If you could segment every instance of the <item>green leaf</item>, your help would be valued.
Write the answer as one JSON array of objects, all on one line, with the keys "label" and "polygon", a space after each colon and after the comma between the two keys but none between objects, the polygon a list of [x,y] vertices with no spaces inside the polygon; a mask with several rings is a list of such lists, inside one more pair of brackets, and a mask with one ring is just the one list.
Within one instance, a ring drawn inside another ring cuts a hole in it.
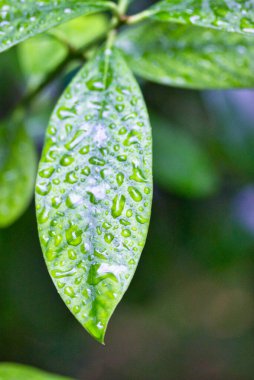
[{"label": "green leaf", "polygon": [[99,37],[106,32],[108,25],[107,17],[102,14],[97,15],[83,16],[74,19],[55,28],[50,31],[50,34],[43,34],[27,40],[18,46],[18,50],[21,67],[28,82],[29,87],[33,88],[39,85],[48,73],[57,67],[64,59],[68,53],[68,48],[66,43],[70,44],[74,48],[78,49],[89,43],[93,40]]},{"label": "green leaf", "polygon": [[73,0],[42,0],[38,1],[30,0],[21,1],[13,0],[0,0],[0,51],[5,50],[18,43],[30,37],[34,36],[62,23],[81,15],[85,15],[110,9],[115,5],[110,2],[104,1],[97,1],[85,0],[81,1]]},{"label": "green leaf", "polygon": [[87,331],[99,341],[103,342],[108,321],[131,281],[146,239],[150,215],[152,193],[151,132],[147,111],[139,88],[118,50],[103,49],[82,69],[62,96],[51,118],[47,132],[46,140],[39,168],[36,190],[37,217],[41,243],[48,269],[58,291],[68,307]]},{"label": "green leaf", "polygon": [[254,86],[254,47],[253,38],[234,33],[227,33],[214,30],[206,30],[202,28],[191,26],[174,24],[160,23],[146,23],[126,31],[119,37],[118,46],[123,50],[130,65],[136,74],[149,80],[163,84],[201,89],[206,88],[245,88]]},{"label": "green leaf", "polygon": [[218,177],[207,153],[186,131],[171,126],[167,121],[160,117],[152,115],[151,119],[153,127],[153,148],[154,174],[155,182],[164,189],[188,197],[198,197],[212,195],[218,188]]},{"label": "green leaf", "polygon": [[0,228],[8,226],[14,222],[22,215],[32,198],[36,170],[37,160],[35,149],[32,141],[26,132],[23,126],[17,125],[11,121],[10,124],[1,124],[0,127]]},{"label": "green leaf", "polygon": [[26,366],[24,365],[12,363],[0,363],[0,379],[3,380],[70,380],[72,379],[68,378],[48,373],[35,368]]},{"label": "green leaf", "polygon": [[147,14],[160,21],[174,22],[201,26],[207,28],[211,28],[233,32],[252,34],[254,33],[254,4],[253,0],[171,0],[163,0],[147,11]]}]

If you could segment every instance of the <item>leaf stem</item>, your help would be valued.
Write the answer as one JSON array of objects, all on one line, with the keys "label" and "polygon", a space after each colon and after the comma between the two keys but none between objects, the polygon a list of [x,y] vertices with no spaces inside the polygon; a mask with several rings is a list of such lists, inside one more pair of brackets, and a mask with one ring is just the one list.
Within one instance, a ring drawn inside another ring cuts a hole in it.
[{"label": "leaf stem", "polygon": [[109,53],[114,43],[118,27],[123,23],[128,24],[135,24],[142,21],[150,16],[153,12],[146,10],[135,15],[130,16],[124,15],[128,7],[129,0],[119,0],[117,5],[111,1],[105,2],[105,3],[109,10],[111,10],[114,15],[108,30],[100,36],[96,38],[89,43],[78,49],[76,49],[66,41],[59,36],[52,33],[48,33],[53,38],[57,39],[66,46],[68,50],[68,54],[64,60],[53,70],[48,75],[42,83],[37,87],[23,96],[20,101],[19,100],[12,112],[15,112],[17,109],[24,108],[30,104],[33,99],[51,83],[59,74],[63,72],[66,67],[71,60],[76,59],[85,60],[85,55],[84,57],[85,52],[90,50],[93,46],[98,44],[102,42],[107,38],[106,45],[106,49]]},{"label": "leaf stem", "polygon": [[152,15],[154,13],[150,10],[146,10],[131,16],[127,16],[126,19],[125,23],[129,25],[136,24],[146,19]]},{"label": "leaf stem", "polygon": [[119,0],[118,5],[118,10],[120,15],[122,16],[126,13],[127,7],[128,9],[129,0]]}]

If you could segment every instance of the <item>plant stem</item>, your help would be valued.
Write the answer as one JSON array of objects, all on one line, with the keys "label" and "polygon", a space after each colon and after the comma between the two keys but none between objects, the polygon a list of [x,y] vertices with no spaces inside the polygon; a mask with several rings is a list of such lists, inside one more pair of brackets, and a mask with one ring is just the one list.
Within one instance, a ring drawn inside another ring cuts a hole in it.
[{"label": "plant stem", "polygon": [[69,53],[63,61],[51,72],[48,75],[45,79],[40,85],[30,92],[24,95],[14,108],[13,113],[18,109],[27,107],[35,97],[49,85],[58,75],[62,73],[68,64],[71,60],[76,59],[84,60],[84,54],[95,45],[103,41],[107,38],[106,46],[107,50],[111,50],[112,46],[113,46],[117,31],[116,30],[122,23],[131,24],[135,24],[144,20],[149,17],[152,13],[151,11],[147,10],[144,11],[132,16],[126,16],[125,13],[128,7],[129,0],[119,0],[118,4],[109,1],[105,3],[110,11],[111,10],[114,15],[108,30],[100,36],[96,38],[92,41],[79,49],[76,49],[72,46],[66,41],[62,39],[60,39],[58,35],[51,34],[51,37],[55,38],[59,40],[67,47]]},{"label": "plant stem", "polygon": [[147,10],[143,11],[134,15],[130,16],[127,17],[125,22],[130,25],[138,23],[146,19],[152,15],[154,13],[150,10]]},{"label": "plant stem", "polygon": [[119,0],[118,5],[118,10],[120,15],[123,16],[125,13],[128,7],[129,0]]},{"label": "plant stem", "polygon": [[114,29],[110,31],[108,35],[106,46],[106,50],[111,50],[112,47],[114,43],[114,41],[116,37],[116,30]]}]

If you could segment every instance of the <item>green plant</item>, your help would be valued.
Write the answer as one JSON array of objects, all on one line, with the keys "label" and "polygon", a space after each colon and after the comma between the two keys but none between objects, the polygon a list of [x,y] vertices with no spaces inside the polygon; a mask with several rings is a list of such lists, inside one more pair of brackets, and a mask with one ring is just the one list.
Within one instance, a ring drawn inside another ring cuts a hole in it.
[{"label": "green plant", "polygon": [[[59,293],[70,310],[91,335],[103,343],[108,321],[131,281],[146,239],[152,203],[152,135],[145,103],[138,85],[130,69],[141,77],[163,84],[199,89],[252,87],[254,83],[254,51],[252,34],[254,30],[254,0],[219,0],[164,0],[137,14],[129,16],[127,12],[129,1],[121,0],[117,3],[109,1],[44,0],[39,2],[4,0],[0,2],[0,51],[5,50],[22,41],[53,28],[46,36],[24,42],[19,51],[24,71],[30,77],[28,91],[2,126],[0,146],[0,187],[0,224],[3,228],[13,222],[23,211],[32,195],[35,156],[32,142],[23,129],[26,118],[24,111],[42,90],[72,62],[88,60],[64,92],[54,110],[47,129],[45,144],[39,166],[36,184],[36,209],[40,241],[49,272]],[[183,162],[187,175],[172,179],[170,175],[158,174],[164,183],[172,183],[175,188],[184,183],[190,170],[197,171],[196,158],[203,155],[179,134],[172,134],[162,128],[160,133],[172,141],[172,149],[180,145],[185,152],[195,152],[193,162]],[[204,193],[208,193],[216,184],[215,176],[204,159],[201,169]],[[195,188],[187,182],[185,191],[199,195]],[[167,154],[165,145],[161,145],[162,157]],[[37,59],[43,51],[47,61]],[[171,165],[171,171],[178,172],[178,168]],[[71,20],[71,24],[55,27]],[[110,21],[101,12],[111,15]],[[83,17],[95,13],[101,13],[97,16]],[[173,152],[180,157],[177,147]],[[158,167],[163,167],[163,160]]]},{"label": "green plant", "polygon": [[50,374],[32,367],[25,366],[20,364],[8,363],[0,363],[0,376],[1,380],[56,380],[72,380],[69,378],[60,376],[52,374]]}]

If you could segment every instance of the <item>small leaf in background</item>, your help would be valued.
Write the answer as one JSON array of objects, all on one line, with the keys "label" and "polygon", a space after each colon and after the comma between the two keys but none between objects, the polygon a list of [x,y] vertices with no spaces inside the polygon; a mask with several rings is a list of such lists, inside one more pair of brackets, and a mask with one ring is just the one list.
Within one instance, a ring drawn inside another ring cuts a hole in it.
[{"label": "small leaf in background", "polygon": [[13,363],[0,363],[0,379],[3,380],[72,380],[69,378],[60,376],[45,372],[35,368],[19,364]]},{"label": "small leaf in background", "polygon": [[18,46],[18,53],[21,67],[28,82],[29,87],[36,87],[43,80],[45,76],[60,64],[68,54],[68,49],[65,42],[78,49],[104,34],[107,28],[108,22],[106,16],[99,14],[98,15],[82,16],[74,19],[51,30],[50,29],[50,34],[44,34],[25,41]]},{"label": "small leaf in background", "polygon": [[32,0],[21,1],[11,0],[1,0],[0,25],[0,51],[5,50],[18,43],[28,38],[32,37],[49,29],[81,15],[86,15],[110,9],[112,4],[106,1],[93,1],[85,0],[81,1],[71,0],[57,0],[53,1],[45,0],[36,1]]},{"label": "small leaf in background", "polygon": [[1,123],[0,128],[0,227],[7,227],[18,219],[23,213],[31,200],[33,193],[33,189],[35,178],[37,158],[33,142],[26,132],[23,126],[19,125],[15,125],[16,121],[11,121],[6,124]]},{"label": "small leaf in background", "polygon": [[253,0],[234,0],[230,1],[226,0],[162,0],[147,11],[152,17],[160,21],[178,22],[179,23],[192,24],[208,28],[218,29],[232,32],[236,32],[250,34],[254,34],[254,4]]},{"label": "small leaf in background", "polygon": [[124,51],[129,63],[136,74],[149,80],[163,84],[200,89],[217,88],[245,88],[254,86],[254,50],[253,37],[245,36],[234,33],[229,33],[213,30],[209,30],[193,26],[162,23],[146,23],[126,31],[119,37],[118,46]]},{"label": "small leaf in background", "polygon": [[141,252],[145,243],[151,211],[152,187],[151,130],[145,105],[139,88],[129,69],[118,51],[103,49],[81,70],[65,92],[57,105],[49,124],[47,135],[38,173],[36,189],[36,205],[40,239],[48,269],[58,291],[68,307],[88,332],[98,340],[103,343],[108,321],[127,288],[136,269]]},{"label": "small leaf in background", "polygon": [[212,195],[218,188],[218,178],[213,166],[207,154],[191,136],[186,132],[173,127],[164,119],[152,114],[151,119],[153,128],[154,178],[156,183],[163,188],[171,192],[188,197],[198,197]]}]

